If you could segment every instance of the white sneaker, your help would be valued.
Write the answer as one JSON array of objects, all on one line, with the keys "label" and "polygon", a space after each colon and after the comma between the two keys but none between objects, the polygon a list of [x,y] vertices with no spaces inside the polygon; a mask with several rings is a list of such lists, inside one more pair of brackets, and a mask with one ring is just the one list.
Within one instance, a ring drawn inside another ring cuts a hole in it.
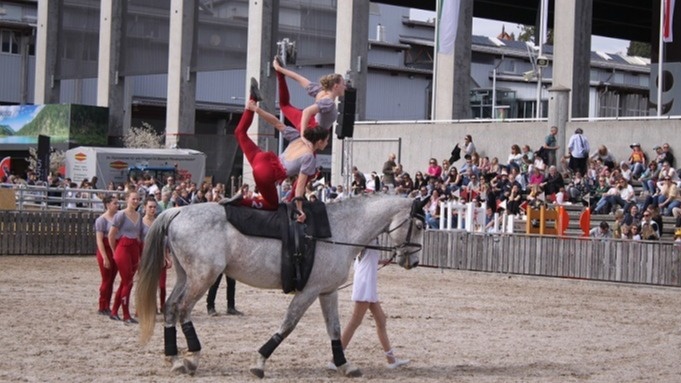
[{"label": "white sneaker", "polygon": [[333,362],[328,362],[327,367],[326,365],[327,370],[336,371],[337,371],[337,368]]},{"label": "white sneaker", "polygon": [[395,362],[393,363],[389,363],[387,366],[388,369],[395,369],[407,364],[411,361],[408,359],[403,360],[395,358]]}]

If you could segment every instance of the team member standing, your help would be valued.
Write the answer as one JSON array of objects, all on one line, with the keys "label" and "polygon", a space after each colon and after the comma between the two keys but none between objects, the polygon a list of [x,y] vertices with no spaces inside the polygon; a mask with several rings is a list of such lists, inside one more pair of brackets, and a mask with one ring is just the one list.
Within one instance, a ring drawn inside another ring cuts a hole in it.
[{"label": "team member standing", "polygon": [[[227,283],[227,287],[226,291],[227,297],[227,315],[242,315],[244,314],[235,308],[235,297],[236,281],[233,279],[225,276]],[[218,316],[217,312],[215,309],[215,301],[217,293],[223,274],[220,274],[214,283],[210,288],[206,299],[208,315],[213,316]]]},{"label": "team member standing", "polygon": [[[285,117],[303,134],[305,129],[310,127],[319,126],[327,130],[331,128],[338,116],[338,112],[335,101],[339,97],[345,95],[346,84],[344,78],[339,74],[329,74],[322,77],[318,83],[312,82],[303,76],[295,72],[284,67],[277,56],[273,63],[274,68],[276,72],[279,86],[279,98],[280,108]],[[302,110],[295,107],[290,104],[290,95],[286,81],[286,77],[290,77],[303,87],[311,97],[315,99],[314,103]]]},{"label": "team member standing", "polygon": [[114,320],[118,320],[122,319],[118,316],[118,310],[121,305],[123,309],[123,319],[125,323],[134,324],[139,322],[131,317],[129,309],[129,302],[133,284],[133,278],[139,264],[143,223],[141,214],[136,211],[139,205],[139,194],[135,191],[129,191],[126,195],[126,208],[115,215],[108,235],[109,243],[114,255],[114,260],[118,268],[121,279],[115,298],[110,318]]},{"label": "team member standing", "polygon": [[[375,320],[378,337],[383,349],[388,363],[387,368],[392,369],[397,368],[410,362],[410,360],[403,360],[396,358],[390,343],[387,332],[386,322],[386,316],[382,308],[378,298],[377,287],[377,273],[379,264],[384,265],[390,262],[390,259],[380,260],[380,251],[372,249],[364,249],[355,260],[352,299],[355,303],[351,319],[346,325],[342,332],[341,339],[343,349],[347,348],[356,330],[361,323],[367,310],[370,310]],[[330,369],[334,364],[329,364]],[[375,244],[379,244],[376,239]]]},{"label": "team member standing", "polygon": [[[144,211],[142,233],[142,244],[143,244],[147,233],[156,218],[159,205],[158,204],[154,197],[148,197],[144,203]],[[167,252],[166,251],[164,259],[164,267],[160,275],[159,284],[160,308],[160,312],[164,312],[164,306],[166,294],[166,289],[167,269],[171,267],[172,263]],[[139,253],[141,254],[143,249],[143,245]]]},{"label": "team member standing", "polygon": [[104,213],[97,218],[95,222],[96,242],[97,246],[96,253],[96,257],[102,279],[99,290],[99,305],[98,314],[103,315],[110,315],[111,311],[110,307],[111,299],[115,277],[118,271],[114,260],[113,253],[109,245],[108,234],[112,225],[114,217],[118,209],[118,201],[116,197],[112,195],[106,195],[102,201],[106,209]]}]

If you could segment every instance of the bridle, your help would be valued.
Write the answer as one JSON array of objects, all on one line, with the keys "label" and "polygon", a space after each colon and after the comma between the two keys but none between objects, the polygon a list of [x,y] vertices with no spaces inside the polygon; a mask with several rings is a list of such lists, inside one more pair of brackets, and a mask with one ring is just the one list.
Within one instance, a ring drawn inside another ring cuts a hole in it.
[{"label": "bridle", "polygon": [[[411,238],[415,222],[414,221],[418,219],[415,215],[410,213],[409,217],[408,217],[399,224],[393,228],[389,228],[385,231],[388,235],[403,226],[409,222],[409,226],[407,231],[407,235],[404,242],[398,245],[392,246],[371,245],[369,244],[364,245],[355,243],[337,241],[306,235],[306,238],[313,239],[317,241],[336,245],[356,247],[366,249],[370,249],[389,252],[392,252],[390,259],[392,261],[396,256],[398,252],[402,252],[402,255],[409,256],[422,250],[422,245],[415,242],[411,242]],[[414,248],[416,249],[408,252],[402,250],[406,248]]]}]

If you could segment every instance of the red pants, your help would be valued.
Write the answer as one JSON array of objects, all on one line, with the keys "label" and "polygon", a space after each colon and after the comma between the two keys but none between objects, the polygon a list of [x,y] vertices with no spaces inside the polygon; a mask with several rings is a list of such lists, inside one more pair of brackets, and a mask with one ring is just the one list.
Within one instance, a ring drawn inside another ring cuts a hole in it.
[{"label": "red pants", "polygon": [[103,240],[106,251],[106,256],[109,261],[109,267],[108,269],[104,267],[103,256],[99,250],[96,251],[96,256],[102,280],[99,290],[99,311],[109,310],[110,308],[111,299],[115,277],[118,271],[113,255],[109,246],[108,238],[104,237]]},{"label": "red pants", "polygon": [[163,313],[164,312],[164,308],[166,296],[166,285],[167,273],[167,269],[168,268],[164,267],[163,268],[160,275],[159,284],[159,288],[160,308],[160,312]]},{"label": "red pants", "polygon": [[140,258],[140,244],[138,240],[125,237],[121,237],[117,242],[114,254],[114,259],[119,271],[121,281],[114,300],[114,304],[112,310],[112,315],[118,315],[118,310],[121,305],[123,309],[123,320],[131,319],[129,308],[129,302],[133,284],[134,275],[138,267]]},{"label": "red pants", "polygon": [[255,183],[263,199],[262,202],[247,198],[242,199],[242,205],[269,210],[277,210],[279,199],[276,183],[282,181],[286,178],[286,172],[276,154],[271,152],[265,152],[252,141],[247,132],[252,122],[254,115],[252,111],[246,109],[243,114],[235,131],[235,135],[242,150],[253,170],[253,175]]},{"label": "red pants", "polygon": [[[290,104],[290,96],[285,75],[276,71],[279,87],[279,102],[281,111],[289,122],[297,129],[301,131],[300,125],[302,117],[302,110],[295,107]],[[312,115],[308,123],[308,127],[314,127],[318,125],[315,119]]]}]

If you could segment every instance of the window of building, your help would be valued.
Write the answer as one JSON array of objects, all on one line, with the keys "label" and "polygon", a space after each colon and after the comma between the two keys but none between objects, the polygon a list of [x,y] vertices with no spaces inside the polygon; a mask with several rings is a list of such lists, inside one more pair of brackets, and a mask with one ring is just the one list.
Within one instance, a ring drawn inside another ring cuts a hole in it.
[{"label": "window of building", "polygon": [[13,31],[9,30],[0,30],[0,50],[2,53],[19,54],[20,52],[19,36]]}]

